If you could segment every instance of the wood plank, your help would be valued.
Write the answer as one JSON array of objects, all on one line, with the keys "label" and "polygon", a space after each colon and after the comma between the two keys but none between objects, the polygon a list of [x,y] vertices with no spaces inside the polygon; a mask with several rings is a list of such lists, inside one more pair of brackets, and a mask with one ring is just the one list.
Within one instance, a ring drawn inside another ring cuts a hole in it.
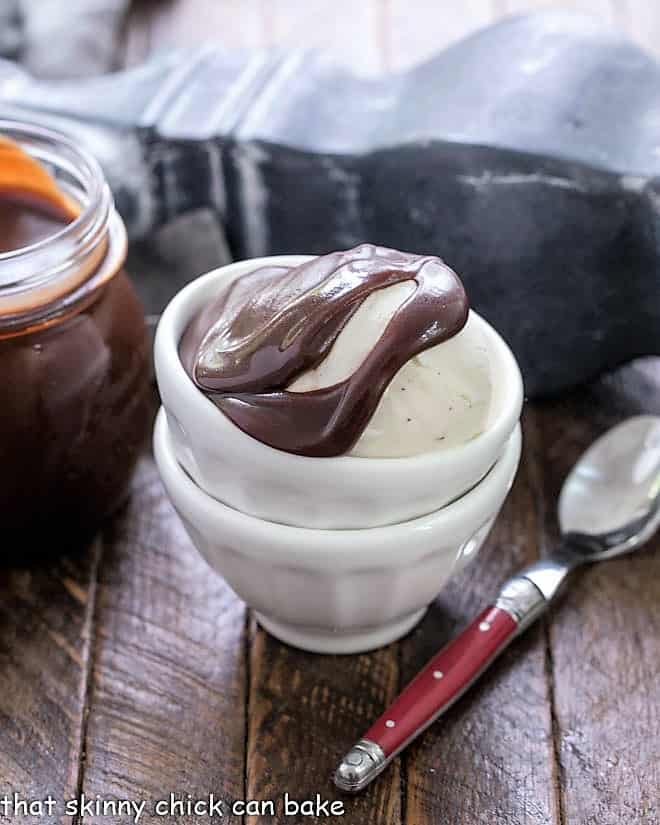
[{"label": "wood plank", "polygon": [[231,48],[253,48],[263,46],[265,42],[264,20],[261,0],[243,0],[239,3],[228,0],[175,0],[165,5],[152,17],[151,28],[151,51],[173,48],[195,46],[206,43],[215,43]]},{"label": "wood plank", "polygon": [[302,4],[294,0],[279,0],[275,3],[258,0],[231,3],[227,0],[143,0],[133,4],[124,36],[121,65],[136,65],[154,50],[212,42],[238,48],[249,48],[270,45],[286,48],[307,47],[325,50],[344,64],[363,74],[374,74],[391,70],[402,70],[425,60],[452,43],[505,15],[529,12],[546,8],[561,8],[589,14],[620,28],[642,46],[660,56],[660,8],[644,0],[466,0],[459,6],[438,3],[434,0],[369,0],[358,5],[347,0],[315,0]]},{"label": "wood plank", "polygon": [[[657,594],[660,575],[660,536],[656,536],[645,552],[593,566],[576,575],[573,584],[553,613],[551,631],[551,664],[555,698],[556,734],[562,781],[562,822],[584,825],[619,825],[624,822],[651,823],[660,822],[660,669],[660,601]],[[628,416],[640,413],[660,413],[660,360],[648,360],[620,370],[591,387],[559,401],[537,406],[544,447],[544,494],[549,503],[546,516],[546,544],[548,548],[558,539],[553,506],[566,473],[591,441],[609,427]]]},{"label": "wood plank", "polygon": [[[515,643],[466,696],[426,733],[403,756],[406,793],[406,822],[421,825],[443,822],[489,825],[496,822],[535,825],[558,822],[554,752],[552,742],[551,708],[546,660],[546,633],[540,624]],[[507,577],[537,558],[540,523],[538,492],[538,439],[534,411],[526,410],[523,458],[514,487],[478,558],[443,593],[410,638],[401,643],[402,675],[407,682],[436,651],[493,599]]]},{"label": "wood plank", "polygon": [[656,57],[660,57],[660,6],[656,3],[650,3],[646,0],[497,0],[502,13],[519,13],[547,8],[560,8],[588,14],[619,29],[625,34]]},{"label": "wood plank", "polygon": [[302,4],[294,0],[282,0],[275,4],[260,0],[244,0],[240,3],[214,0],[176,0],[165,4],[138,4],[131,13],[126,30],[124,49],[124,65],[133,65],[155,51],[213,43],[232,48],[252,48],[271,46],[286,49],[307,48],[325,50],[339,62],[359,73],[369,75],[382,71],[386,67],[382,45],[383,7],[380,0],[368,0],[357,5],[349,0],[315,0]]},{"label": "wood plank", "polygon": [[386,69],[382,31],[385,15],[385,7],[380,0],[365,0],[357,4],[352,0],[308,0],[304,3],[294,0],[279,0],[275,3],[264,3],[268,44],[287,49],[314,49],[326,52],[343,65],[362,75],[375,75]]},{"label": "wood plank", "polygon": [[407,0],[385,0],[388,20],[386,28],[387,35],[386,56],[388,70],[404,70],[433,56],[451,44],[493,21],[498,13],[497,0],[464,0],[460,4],[440,3],[435,0],[418,0],[412,3]]},{"label": "wood plank", "polygon": [[[77,793],[80,779],[80,754],[87,689],[99,543],[88,550],[53,560],[42,560],[0,569],[0,727],[2,734],[0,753],[0,796],[18,794],[22,799],[43,800],[50,794],[59,804]],[[44,818],[18,816],[20,812],[4,811],[0,807],[0,822],[44,823]],[[66,823],[71,820],[63,817],[59,822]]]},{"label": "wood plank", "polygon": [[[212,574],[187,537],[162,488],[152,458],[143,459],[135,480],[132,499],[125,514],[108,530],[99,575],[96,640],[87,731],[85,768],[82,786],[85,795],[149,802],[149,807],[139,822],[177,823],[240,822],[240,817],[173,816],[164,818],[153,815],[155,802],[173,792],[204,800],[211,793],[226,800],[243,797],[245,718],[245,608],[219,576]],[[111,822],[108,818],[85,817],[82,822]]]},{"label": "wood plank", "polygon": [[660,6],[656,3],[651,3],[646,0],[612,0],[613,5],[615,22],[636,42],[656,57],[660,58]]},{"label": "wood plank", "polygon": [[[334,786],[331,778],[337,763],[352,743],[395,695],[398,683],[397,644],[369,654],[350,656],[322,656],[305,653],[283,645],[259,629],[252,644],[250,675],[247,781],[247,798],[267,799],[280,798],[286,790],[296,799],[313,799],[317,793],[327,800],[344,800],[344,815],[328,820],[346,825],[397,825],[401,820],[399,773],[391,771],[358,797],[341,794]],[[253,816],[246,820],[250,824],[292,821],[323,821],[284,818],[280,809],[278,818]]]},{"label": "wood plank", "polygon": [[544,8],[550,9],[561,9],[590,15],[601,21],[614,25],[616,21],[613,0],[499,0],[501,12],[505,14],[517,14],[528,12],[538,11]]},{"label": "wood plank", "polygon": [[266,45],[266,16],[260,0],[243,0],[239,3],[223,0],[144,0],[133,3],[124,28],[119,61],[125,68],[137,65],[154,53],[176,48],[192,48],[210,43],[220,44],[229,48],[256,48]]},{"label": "wood plank", "polygon": [[151,25],[155,15],[163,13],[164,5],[158,0],[142,0],[138,2],[132,2],[125,20],[118,47],[117,64],[119,68],[131,68],[143,62],[150,53],[152,36]]}]

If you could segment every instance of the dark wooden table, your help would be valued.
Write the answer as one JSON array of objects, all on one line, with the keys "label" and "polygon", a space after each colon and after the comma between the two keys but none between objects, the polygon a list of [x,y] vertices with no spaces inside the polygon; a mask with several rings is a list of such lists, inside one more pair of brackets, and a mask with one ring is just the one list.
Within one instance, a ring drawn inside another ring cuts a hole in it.
[{"label": "dark wooden table", "polygon": [[[153,803],[171,793],[204,800],[210,792],[224,799],[280,800],[285,792],[296,798],[344,799],[344,824],[391,823],[614,825],[660,822],[660,539],[651,543],[646,553],[586,569],[549,618],[518,640],[479,684],[359,798],[342,797],[329,781],[336,759],[429,656],[493,594],[506,575],[542,554],[556,539],[554,505],[562,477],[591,439],[617,420],[644,411],[660,412],[660,363],[649,360],[630,365],[561,401],[527,406],[524,417],[525,448],[516,483],[493,532],[475,563],[441,595],[419,627],[407,638],[369,655],[338,657],[309,655],[281,644],[256,627],[247,609],[193,549],[164,493],[150,456],[142,459],[129,506],[91,547],[48,564],[0,570],[0,794],[16,791],[24,798],[65,800],[80,794]],[[157,817],[148,808],[139,822],[304,822],[299,817]],[[129,818],[65,817],[25,820],[1,814],[0,821],[125,823]]]},{"label": "dark wooden table", "polygon": [[[624,368],[561,400],[526,406],[524,417],[524,453],[516,484],[492,533],[475,563],[441,595],[421,624],[405,640],[365,656],[318,657],[284,646],[258,629],[246,608],[194,550],[164,494],[151,457],[142,460],[129,505],[92,546],[47,564],[0,569],[0,795],[18,793],[21,799],[42,800],[50,793],[59,806],[52,817],[5,815],[0,803],[0,822],[129,823],[131,817],[65,815],[62,802],[76,797],[143,800],[148,804],[140,823],[315,822],[296,816],[155,816],[154,802],[167,797],[275,800],[281,813],[281,797],[342,799],[346,813],[329,821],[353,825],[542,825],[653,825],[660,822],[660,542],[656,538],[645,553],[585,570],[551,615],[514,644],[489,674],[370,788],[358,798],[341,797],[329,779],[338,757],[427,658],[483,605],[512,571],[543,554],[556,541],[555,502],[562,478],[583,449],[607,427],[631,414],[660,411],[660,360],[645,360]],[[134,62],[161,43],[198,40],[222,19],[224,39],[254,46],[297,13],[295,3],[266,4],[193,2],[147,3],[130,20],[122,46],[123,61]],[[390,30],[369,18],[384,43],[374,52],[389,66],[403,50],[404,3],[382,1],[373,8],[389,8]],[[333,23],[336,39],[353,30],[352,3],[334,5],[317,1],[316,33],[326,31],[322,19]],[[358,53],[367,61],[373,56],[369,44]]]}]

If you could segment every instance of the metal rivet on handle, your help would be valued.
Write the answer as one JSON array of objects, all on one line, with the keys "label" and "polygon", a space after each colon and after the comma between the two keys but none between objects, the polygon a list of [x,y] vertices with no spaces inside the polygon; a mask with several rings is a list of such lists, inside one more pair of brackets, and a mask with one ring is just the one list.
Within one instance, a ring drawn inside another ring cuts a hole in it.
[{"label": "metal rivet on handle", "polygon": [[386,719],[385,725],[387,728],[391,728],[395,727],[395,721],[388,719],[387,721]]},{"label": "metal rivet on handle", "polygon": [[354,750],[347,755],[344,759],[345,763],[353,767],[358,767],[363,764],[364,758],[364,754],[360,751]]},{"label": "metal rivet on handle", "polygon": [[479,630],[483,632],[489,631],[491,627],[490,623],[486,621],[482,621],[479,625]]},{"label": "metal rivet on handle", "polygon": [[433,672],[433,678],[437,680],[439,680],[443,678],[444,674],[442,671],[436,670],[434,671]]}]

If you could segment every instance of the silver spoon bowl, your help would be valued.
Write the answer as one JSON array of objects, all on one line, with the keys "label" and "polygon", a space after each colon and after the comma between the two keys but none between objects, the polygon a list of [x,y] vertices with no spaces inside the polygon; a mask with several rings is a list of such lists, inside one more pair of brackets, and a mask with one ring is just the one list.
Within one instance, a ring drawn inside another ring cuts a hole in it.
[{"label": "silver spoon bowl", "polygon": [[559,498],[558,511],[562,540],[560,546],[547,557],[518,573],[535,584],[547,601],[553,597],[570,571],[583,564],[608,559],[634,551],[644,545],[660,527],[660,416],[643,415],[628,419],[608,431],[591,445],[578,461],[565,480]]}]

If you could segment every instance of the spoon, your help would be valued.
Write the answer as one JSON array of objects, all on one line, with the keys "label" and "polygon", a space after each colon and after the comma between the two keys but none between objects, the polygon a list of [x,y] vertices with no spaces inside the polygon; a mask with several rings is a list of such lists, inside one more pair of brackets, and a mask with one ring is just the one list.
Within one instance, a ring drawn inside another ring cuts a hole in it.
[{"label": "spoon", "polygon": [[660,417],[644,415],[628,419],[604,434],[581,457],[564,482],[559,499],[558,512],[562,539],[557,549],[545,558],[525,568],[504,585],[495,602],[482,611],[466,629],[434,656],[346,755],[337,768],[334,781],[341,790],[359,792],[382,772],[389,762],[440,716],[469,688],[511,641],[529,627],[547,608],[571,572],[584,564],[611,558],[637,550],[652,537],[660,525]]}]

